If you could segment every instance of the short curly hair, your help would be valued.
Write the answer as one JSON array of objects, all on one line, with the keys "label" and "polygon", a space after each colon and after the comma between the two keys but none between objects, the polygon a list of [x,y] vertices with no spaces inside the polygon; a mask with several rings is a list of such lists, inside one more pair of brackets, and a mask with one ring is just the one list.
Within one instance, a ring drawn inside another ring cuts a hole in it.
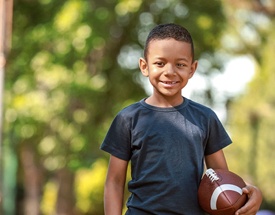
[{"label": "short curly hair", "polygon": [[172,38],[173,39],[191,44],[192,60],[194,60],[194,48],[193,41],[191,35],[186,28],[185,28],[180,25],[172,23],[167,23],[169,24],[162,24],[158,25],[152,29],[147,38],[145,45],[144,51],[144,55],[145,59],[147,59],[149,43],[154,40],[161,40],[168,39]]}]

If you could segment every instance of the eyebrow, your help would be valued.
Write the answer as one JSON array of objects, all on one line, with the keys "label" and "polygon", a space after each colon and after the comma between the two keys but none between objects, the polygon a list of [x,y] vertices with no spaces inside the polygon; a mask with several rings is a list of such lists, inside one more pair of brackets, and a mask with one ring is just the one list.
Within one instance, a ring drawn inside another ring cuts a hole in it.
[{"label": "eyebrow", "polygon": [[179,58],[177,60],[189,61],[188,60],[187,58]]},{"label": "eyebrow", "polygon": [[[177,58],[176,61],[183,61],[188,62],[189,61],[188,58],[182,57],[184,58]],[[167,58],[163,57],[155,57],[154,60],[164,60]]]}]

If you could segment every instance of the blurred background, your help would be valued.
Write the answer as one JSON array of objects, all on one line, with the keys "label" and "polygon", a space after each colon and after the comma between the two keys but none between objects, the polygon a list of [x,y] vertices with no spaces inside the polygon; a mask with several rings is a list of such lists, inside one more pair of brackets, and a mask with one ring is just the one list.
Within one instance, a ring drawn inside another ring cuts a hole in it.
[{"label": "blurred background", "polygon": [[150,91],[147,80],[141,77],[138,66],[138,59],[143,55],[143,46],[148,33],[156,24],[172,22],[185,26],[191,33],[194,39],[196,56],[199,62],[197,73],[183,92],[185,96],[213,108],[221,119],[233,140],[234,144],[224,150],[231,170],[237,173],[247,181],[256,185],[262,190],[264,199],[261,210],[275,210],[274,178],[275,174],[274,162],[275,156],[275,62],[275,0],[213,0],[209,1],[195,0],[45,0],[14,0],[12,32],[10,49],[6,57],[5,71],[1,109],[3,116],[0,155],[1,168],[0,199],[2,214],[9,215],[103,215],[103,190],[109,156],[98,149],[114,117],[122,108],[147,96]]}]

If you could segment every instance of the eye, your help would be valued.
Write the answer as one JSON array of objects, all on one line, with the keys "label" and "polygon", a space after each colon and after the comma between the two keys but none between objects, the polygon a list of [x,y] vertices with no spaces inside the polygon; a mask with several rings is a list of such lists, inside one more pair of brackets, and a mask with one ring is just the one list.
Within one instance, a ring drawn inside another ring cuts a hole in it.
[{"label": "eye", "polygon": [[176,66],[180,68],[185,67],[187,65],[183,63],[177,63]]},{"label": "eye", "polygon": [[160,62],[155,62],[155,66],[156,65],[160,67],[163,67],[165,65],[164,62],[158,61]]}]

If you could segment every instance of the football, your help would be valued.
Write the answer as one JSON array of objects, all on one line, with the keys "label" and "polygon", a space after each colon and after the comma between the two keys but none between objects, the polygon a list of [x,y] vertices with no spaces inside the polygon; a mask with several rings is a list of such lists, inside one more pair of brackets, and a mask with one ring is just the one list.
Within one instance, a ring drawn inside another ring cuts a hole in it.
[{"label": "football", "polygon": [[203,210],[211,215],[234,215],[235,212],[246,203],[247,199],[247,195],[242,192],[242,188],[246,186],[246,185],[242,178],[236,174],[227,170],[217,169],[214,170],[210,168],[211,169],[207,169],[200,183],[198,191],[198,198],[200,206]]}]

